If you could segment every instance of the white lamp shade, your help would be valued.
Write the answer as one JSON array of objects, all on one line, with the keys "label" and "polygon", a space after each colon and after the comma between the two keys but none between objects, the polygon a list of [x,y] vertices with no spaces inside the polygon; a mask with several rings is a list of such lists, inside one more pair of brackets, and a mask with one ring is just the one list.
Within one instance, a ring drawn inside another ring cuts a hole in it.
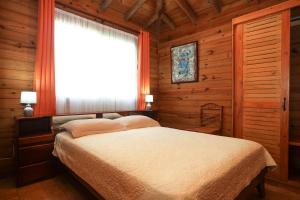
[{"label": "white lamp shade", "polygon": [[25,104],[35,104],[36,102],[36,92],[26,91],[22,91],[21,94],[21,98],[20,103]]},{"label": "white lamp shade", "polygon": [[145,100],[145,102],[150,103],[154,102],[153,101],[153,95],[146,95]]}]

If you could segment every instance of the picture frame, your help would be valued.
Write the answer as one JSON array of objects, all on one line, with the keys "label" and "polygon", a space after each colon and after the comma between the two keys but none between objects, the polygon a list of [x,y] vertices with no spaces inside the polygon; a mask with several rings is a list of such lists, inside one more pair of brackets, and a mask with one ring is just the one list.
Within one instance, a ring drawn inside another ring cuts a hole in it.
[{"label": "picture frame", "polygon": [[170,50],[171,64],[171,83],[173,84],[186,83],[198,82],[198,76],[199,72],[198,65],[198,43],[199,42],[196,41],[187,43],[179,45],[173,46],[172,46]]}]

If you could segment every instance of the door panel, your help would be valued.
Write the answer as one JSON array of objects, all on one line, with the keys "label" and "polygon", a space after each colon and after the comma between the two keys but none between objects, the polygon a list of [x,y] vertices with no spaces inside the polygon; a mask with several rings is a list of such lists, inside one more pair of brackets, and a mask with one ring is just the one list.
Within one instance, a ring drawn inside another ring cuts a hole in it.
[{"label": "door panel", "polygon": [[235,80],[234,113],[234,126],[235,136],[254,141],[263,145],[271,154],[279,166],[273,175],[278,178],[287,179],[287,157],[281,151],[287,151],[288,131],[284,123],[288,122],[287,118],[289,109],[283,110],[283,103],[286,103],[285,107],[288,108],[288,90],[289,70],[288,60],[289,54],[289,50],[283,49],[287,47],[286,43],[290,36],[283,34],[287,26],[286,21],[290,11],[284,11],[282,12],[270,15],[236,25],[234,30],[235,54]]}]

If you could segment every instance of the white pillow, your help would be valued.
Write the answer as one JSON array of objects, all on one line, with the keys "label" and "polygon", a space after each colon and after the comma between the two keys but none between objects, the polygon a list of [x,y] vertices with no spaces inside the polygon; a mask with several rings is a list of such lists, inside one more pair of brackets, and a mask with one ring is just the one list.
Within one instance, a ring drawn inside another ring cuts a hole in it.
[{"label": "white pillow", "polygon": [[118,131],[122,131],[126,129],[124,125],[116,121],[108,119],[84,119],[82,120],[76,120],[68,122],[60,126],[61,127],[65,129],[69,132],[71,133],[74,138],[80,137],[93,134],[104,133],[114,132]]},{"label": "white pillow", "polygon": [[90,114],[86,115],[75,115],[59,116],[53,116],[52,121],[53,119],[53,125],[61,125],[68,122],[73,120],[90,119],[94,119],[96,118],[96,114]]},{"label": "white pillow", "polygon": [[121,117],[123,116],[118,113],[103,113],[103,114],[102,118],[109,119],[116,119]]},{"label": "white pillow", "polygon": [[148,117],[140,115],[132,115],[130,116],[122,117],[114,120],[112,121],[116,121],[122,124],[126,127],[127,130],[130,129],[144,128],[149,127],[156,127],[161,125],[156,121]]}]

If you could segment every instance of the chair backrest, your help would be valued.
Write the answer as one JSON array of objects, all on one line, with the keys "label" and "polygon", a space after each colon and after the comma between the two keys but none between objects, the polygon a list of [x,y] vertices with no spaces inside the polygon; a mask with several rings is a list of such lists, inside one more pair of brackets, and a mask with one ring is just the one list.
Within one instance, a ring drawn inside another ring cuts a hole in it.
[{"label": "chair backrest", "polygon": [[203,105],[202,105],[200,109],[200,126],[203,127],[215,127],[220,129],[220,130],[222,129],[223,111],[223,106],[218,105],[213,103],[208,103]]}]

